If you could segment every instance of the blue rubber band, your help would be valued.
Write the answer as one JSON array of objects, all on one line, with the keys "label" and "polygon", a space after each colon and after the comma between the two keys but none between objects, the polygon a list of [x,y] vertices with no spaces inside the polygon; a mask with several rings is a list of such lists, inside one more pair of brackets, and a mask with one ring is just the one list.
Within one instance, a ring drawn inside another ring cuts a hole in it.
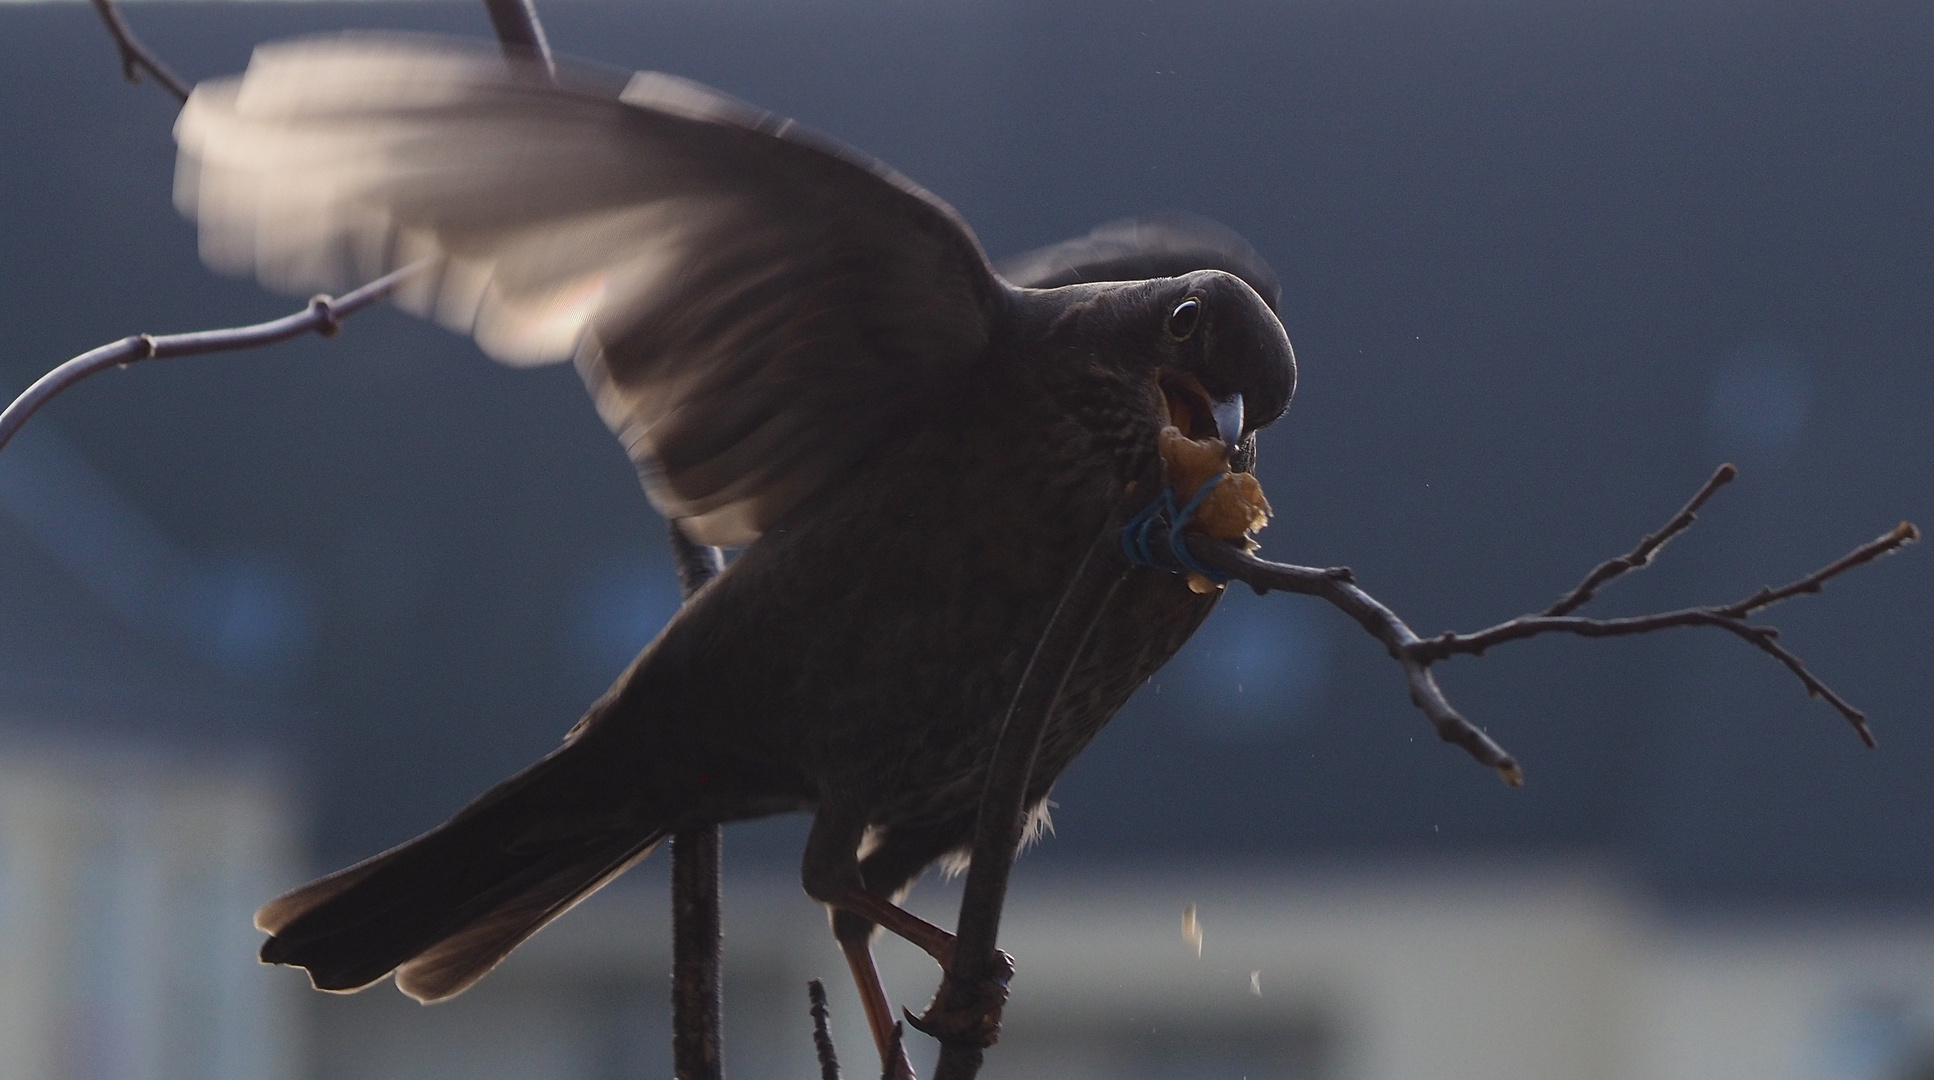
[{"label": "blue rubber band", "polygon": [[1164,499],[1152,502],[1141,510],[1122,527],[1122,542],[1125,554],[1134,563],[1170,569],[1159,561],[1150,542],[1150,532],[1155,526],[1158,516],[1165,511],[1171,518],[1177,512],[1172,493],[1164,491]]},{"label": "blue rubber band", "polygon": [[[1194,572],[1217,583],[1227,582],[1229,576],[1200,563],[1189,550],[1183,533],[1213,489],[1230,474],[1223,472],[1202,485],[1185,505],[1178,506],[1173,489],[1165,488],[1161,499],[1152,501],[1122,526],[1121,541],[1125,555],[1131,562],[1174,572]],[[1167,517],[1168,559],[1158,556],[1151,542],[1151,530],[1156,527],[1158,518]]]},{"label": "blue rubber band", "polygon": [[1227,575],[1214,570],[1200,563],[1192,554],[1182,533],[1213,489],[1230,475],[1225,471],[1205,483],[1182,509],[1181,513],[1173,517],[1168,536],[1172,556],[1180,565],[1217,583],[1223,583],[1229,579]]}]

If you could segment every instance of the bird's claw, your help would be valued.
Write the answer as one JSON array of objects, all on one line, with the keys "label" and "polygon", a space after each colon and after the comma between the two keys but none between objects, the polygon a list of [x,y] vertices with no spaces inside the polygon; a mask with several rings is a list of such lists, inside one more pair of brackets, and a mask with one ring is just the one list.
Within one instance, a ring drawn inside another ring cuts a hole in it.
[{"label": "bird's claw", "polygon": [[944,976],[940,989],[923,1014],[918,1017],[904,1009],[906,1022],[915,1029],[943,1043],[968,1043],[983,1048],[993,1045],[998,1040],[1002,1015],[1010,981],[1015,969],[1012,957],[1003,951],[996,951],[997,972],[976,984],[965,983],[949,973]]}]

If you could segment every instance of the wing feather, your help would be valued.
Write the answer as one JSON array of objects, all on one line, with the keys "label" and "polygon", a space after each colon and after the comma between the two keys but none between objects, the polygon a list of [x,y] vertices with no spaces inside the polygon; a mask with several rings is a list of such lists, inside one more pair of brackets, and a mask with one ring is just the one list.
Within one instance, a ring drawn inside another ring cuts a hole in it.
[{"label": "wing feather", "polygon": [[486,48],[427,38],[343,34],[260,47],[244,76],[200,85],[178,119],[177,207],[198,223],[205,262],[291,293],[344,289],[423,259],[433,263],[395,295],[399,306],[474,337],[484,352],[511,365],[575,359],[601,414],[631,455],[656,506],[702,544],[746,544],[973,369],[1005,292],[971,233],[950,208],[888,168],[797,125],[680,78],[648,73],[625,78],[564,64],[553,84]]}]

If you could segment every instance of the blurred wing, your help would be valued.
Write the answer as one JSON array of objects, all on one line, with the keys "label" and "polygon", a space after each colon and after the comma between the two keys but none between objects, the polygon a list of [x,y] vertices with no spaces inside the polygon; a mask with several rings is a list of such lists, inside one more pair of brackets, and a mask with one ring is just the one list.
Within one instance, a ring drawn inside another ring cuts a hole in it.
[{"label": "blurred wing", "polygon": [[1231,229],[1205,217],[1178,213],[1146,218],[1124,219],[1101,225],[1087,235],[1003,260],[997,268],[1008,281],[1022,287],[1047,288],[1101,281],[1130,281],[1182,275],[1197,270],[1221,270],[1243,279],[1275,311],[1280,300],[1280,286],[1274,271],[1249,243]]},{"label": "blurred wing", "polygon": [[575,356],[600,412],[635,460],[655,505],[701,544],[743,545],[896,426],[905,424],[980,354],[1000,288],[973,236],[951,209],[878,162],[684,79],[561,68],[555,85],[490,49],[421,38],[349,35],[260,47],[243,77],[200,85],[178,119],[177,207],[199,224],[202,257],[219,270],[255,274],[269,287],[297,293],[342,289],[426,258],[434,262],[396,294],[400,306],[472,335],[487,354],[510,364],[537,364]]}]

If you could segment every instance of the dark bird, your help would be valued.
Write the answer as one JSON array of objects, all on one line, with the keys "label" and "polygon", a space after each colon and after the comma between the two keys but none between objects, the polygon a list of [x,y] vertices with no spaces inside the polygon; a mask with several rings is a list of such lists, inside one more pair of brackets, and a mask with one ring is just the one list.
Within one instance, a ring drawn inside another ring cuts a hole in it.
[{"label": "dark bird", "polygon": [[[785,120],[674,77],[561,66],[554,80],[483,48],[417,38],[343,36],[261,47],[243,77],[200,85],[178,120],[177,205],[197,222],[206,261],[293,292],[340,288],[427,259],[396,301],[474,338],[491,357],[518,365],[574,358],[602,414],[636,463],[653,504],[696,542],[744,550],[674,618],[550,754],[417,839],[270,901],[257,915],[264,961],[305,967],[319,989],[351,991],[393,974],[404,993],[431,1002],[465,990],[526,938],[686,826],[798,811],[815,815],[801,870],[806,893],[828,906],[882,1045],[892,1019],[868,952],[876,923],[945,958],[952,939],[893,903],[924,867],[966,849],[996,732],[1030,652],[1073,570],[1172,427],[1240,475],[1254,462],[1254,433],[1287,410],[1296,377],[1271,271],[1248,245],[1219,225],[1186,216],[1117,224],[994,269],[953,210],[885,166]],[[1206,617],[1218,592],[1171,570],[1137,566],[1109,601],[1047,728],[1027,799],[1040,808],[1058,774]]]}]

